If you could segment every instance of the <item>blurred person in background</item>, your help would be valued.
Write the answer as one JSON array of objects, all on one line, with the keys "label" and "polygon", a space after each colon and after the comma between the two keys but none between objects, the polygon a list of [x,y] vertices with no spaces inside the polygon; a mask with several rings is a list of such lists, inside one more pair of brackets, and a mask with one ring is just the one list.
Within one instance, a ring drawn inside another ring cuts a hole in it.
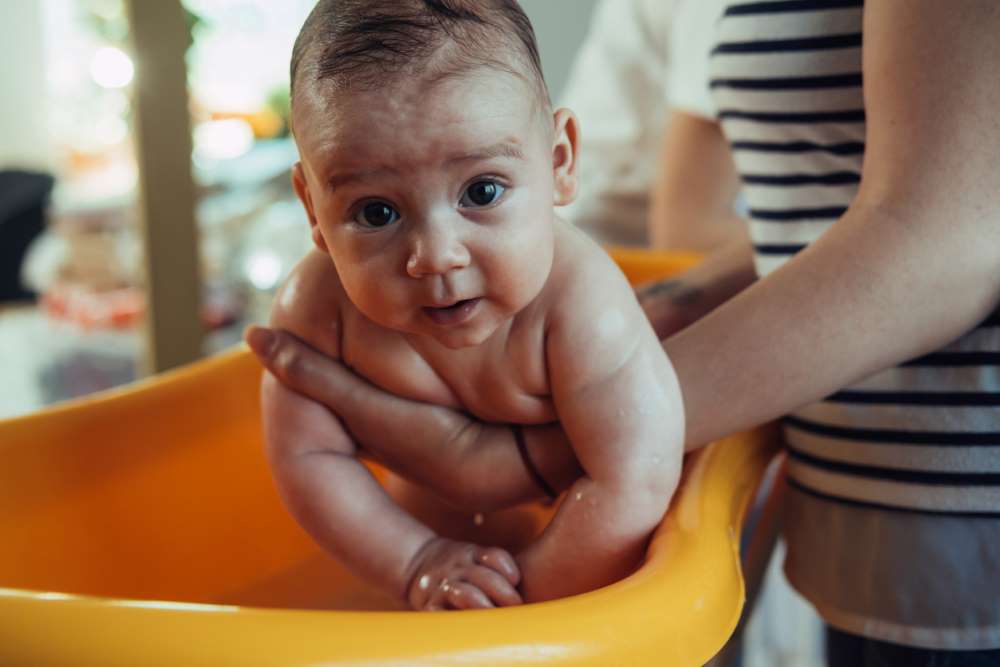
[{"label": "blurred person in background", "polygon": [[717,178],[723,177],[734,197],[739,183],[733,178],[729,151],[718,151],[696,156],[675,167],[669,152],[686,152],[690,134],[704,132],[704,125],[713,122],[714,109],[707,85],[707,70],[714,23],[724,4],[718,0],[603,0],[595,8],[589,32],[576,57],[562,102],[577,111],[582,127],[580,177],[584,186],[577,200],[562,210],[568,219],[610,244],[710,252],[735,239],[746,239],[745,227],[728,206],[705,214],[704,193]]}]

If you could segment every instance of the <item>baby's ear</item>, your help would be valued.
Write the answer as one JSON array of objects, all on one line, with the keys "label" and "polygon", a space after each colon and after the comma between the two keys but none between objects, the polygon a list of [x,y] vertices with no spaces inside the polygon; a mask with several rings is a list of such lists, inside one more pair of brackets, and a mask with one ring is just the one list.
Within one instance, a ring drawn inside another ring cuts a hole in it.
[{"label": "baby's ear", "polygon": [[577,172],[579,141],[579,126],[577,118],[573,112],[565,108],[559,108],[554,114],[553,168],[554,182],[554,204],[558,206],[567,205],[575,199],[578,187],[578,177]]},{"label": "baby's ear", "polygon": [[292,179],[293,187],[307,214],[308,220],[310,225],[312,238],[314,243],[318,249],[324,252],[328,251],[326,245],[319,228],[305,174],[301,162],[296,162],[292,169]]}]

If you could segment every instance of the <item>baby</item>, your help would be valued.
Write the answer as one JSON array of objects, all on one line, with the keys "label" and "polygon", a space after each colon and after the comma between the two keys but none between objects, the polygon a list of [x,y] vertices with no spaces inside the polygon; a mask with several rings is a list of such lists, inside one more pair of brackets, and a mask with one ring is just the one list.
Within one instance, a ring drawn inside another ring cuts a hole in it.
[{"label": "baby", "polygon": [[[396,505],[359,460],[359,449],[339,416],[265,375],[262,390],[267,451],[281,495],[298,521],[325,548],[355,572],[420,609],[473,608],[511,605],[592,590],[628,574],[641,559],[648,537],[663,516],[679,478],[684,428],[679,389],[673,370],[624,277],[599,246],[556,216],[554,208],[575,198],[578,131],[576,118],[567,109],[551,110],[531,26],[515,0],[320,0],[301,30],[292,57],[293,128],[301,159],[293,171],[293,185],[307,212],[316,249],[300,262],[276,299],[272,321],[389,392],[405,398],[464,410],[487,422],[513,425],[507,433],[524,449],[519,427],[560,421],[582,469],[546,530],[520,554],[443,539]],[[474,473],[459,467],[453,471],[455,483]]]}]

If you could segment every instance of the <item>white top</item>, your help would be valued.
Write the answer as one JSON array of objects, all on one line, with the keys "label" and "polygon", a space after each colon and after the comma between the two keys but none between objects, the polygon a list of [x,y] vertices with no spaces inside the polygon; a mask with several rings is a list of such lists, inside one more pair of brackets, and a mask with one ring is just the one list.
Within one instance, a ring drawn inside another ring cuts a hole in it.
[{"label": "white top", "polygon": [[583,227],[603,241],[631,245],[647,244],[646,222],[649,194],[669,105],[711,116],[713,112],[706,83],[713,22],[721,13],[721,0],[601,0],[595,9],[589,32],[574,62],[561,104],[574,110],[581,122],[580,194],[575,202],[561,211],[570,221]]},{"label": "white top", "polygon": [[667,97],[670,108],[684,111],[688,113],[715,119],[715,106],[708,86],[710,54],[715,37],[715,26],[722,13],[725,3],[721,0],[678,0],[670,36],[668,79],[670,83]]}]

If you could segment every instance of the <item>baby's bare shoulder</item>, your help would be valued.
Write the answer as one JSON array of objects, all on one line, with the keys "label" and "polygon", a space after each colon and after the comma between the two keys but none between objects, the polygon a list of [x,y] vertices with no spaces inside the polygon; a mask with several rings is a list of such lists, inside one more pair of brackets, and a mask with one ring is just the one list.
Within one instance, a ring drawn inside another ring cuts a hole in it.
[{"label": "baby's bare shoulder", "polygon": [[658,347],[656,338],[625,276],[606,252],[596,243],[578,229],[566,227],[557,246],[557,260],[553,265],[553,289],[547,315],[545,347],[553,379],[553,390],[559,385],[586,386],[603,378],[616,369],[624,367],[640,348],[651,350]]},{"label": "baby's bare shoulder", "polygon": [[637,304],[631,287],[619,268],[603,248],[583,232],[564,223],[557,226],[556,252],[551,275],[547,289],[547,309],[551,318],[562,318],[569,317],[575,320],[584,319],[597,312],[603,312],[608,309],[633,311],[632,306]]},{"label": "baby's bare shoulder", "polygon": [[271,313],[271,325],[289,331],[332,358],[340,358],[341,324],[342,314],[347,298],[333,263],[327,255],[314,249],[296,265],[276,296]]}]

